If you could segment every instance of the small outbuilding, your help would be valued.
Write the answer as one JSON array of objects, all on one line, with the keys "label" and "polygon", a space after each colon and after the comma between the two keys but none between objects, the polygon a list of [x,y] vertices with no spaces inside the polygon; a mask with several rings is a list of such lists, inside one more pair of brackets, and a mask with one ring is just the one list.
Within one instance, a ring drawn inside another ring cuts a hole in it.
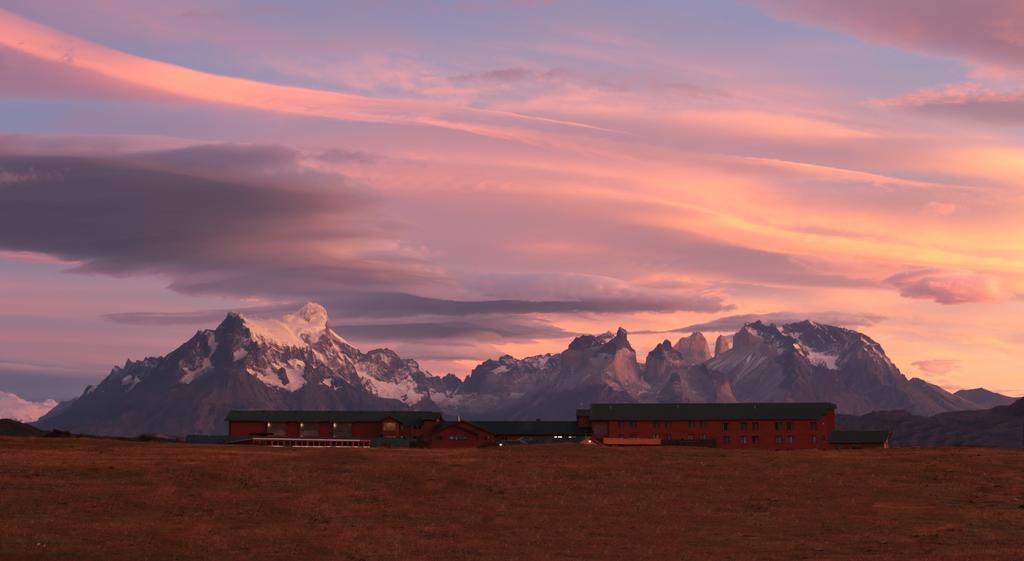
[{"label": "small outbuilding", "polygon": [[487,446],[501,446],[513,444],[580,442],[589,435],[589,430],[578,426],[575,421],[465,421],[461,420],[456,422],[443,422],[439,424],[430,439],[430,447],[435,448],[467,448]]},{"label": "small outbuilding", "polygon": [[835,430],[830,433],[828,439],[830,447],[836,449],[853,449],[876,448],[886,449],[890,447],[891,431],[885,430]]}]

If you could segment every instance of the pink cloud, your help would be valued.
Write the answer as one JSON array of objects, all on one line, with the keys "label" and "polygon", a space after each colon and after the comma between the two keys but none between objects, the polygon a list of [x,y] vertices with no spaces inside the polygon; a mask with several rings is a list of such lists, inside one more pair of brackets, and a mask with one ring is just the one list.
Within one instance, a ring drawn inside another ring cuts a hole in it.
[{"label": "pink cloud", "polygon": [[1019,90],[1007,91],[996,91],[974,83],[948,85],[938,89],[923,89],[897,97],[876,102],[877,106],[893,108],[906,108],[933,113],[963,117],[990,123],[1008,125],[1018,125],[1024,121],[1024,91]]},{"label": "pink cloud", "polygon": [[896,287],[901,295],[907,298],[932,300],[938,303],[950,305],[955,304],[991,302],[1002,300],[1004,296],[1000,281],[997,277],[971,272],[938,270],[934,269],[919,269],[896,274],[886,279],[886,283]]},{"label": "pink cloud", "polygon": [[929,201],[921,210],[922,214],[934,216],[948,216],[956,212],[957,206],[954,204],[936,201]]},{"label": "pink cloud", "polygon": [[128,54],[77,38],[25,19],[5,10],[0,10],[0,47],[43,62],[57,72],[69,71],[75,75],[69,79],[73,84],[93,77],[103,84],[99,89],[105,92],[112,87],[125,94],[141,90],[150,94],[200,102],[297,115],[322,117],[345,121],[430,126],[496,138],[529,141],[538,135],[528,128],[544,125],[589,129],[597,128],[585,124],[550,118],[525,115],[513,112],[477,108],[430,100],[376,98],[334,91],[279,85],[209,73]]},{"label": "pink cloud", "polygon": [[1024,6],[1018,0],[903,0],[896,2],[889,0],[755,0],[782,17],[832,28],[871,41],[933,54],[951,56],[979,64],[994,64],[1012,67],[1024,67]]},{"label": "pink cloud", "polygon": [[952,359],[931,359],[927,360],[921,360],[910,363],[926,375],[944,375],[949,373],[958,368],[961,362],[960,360]]}]

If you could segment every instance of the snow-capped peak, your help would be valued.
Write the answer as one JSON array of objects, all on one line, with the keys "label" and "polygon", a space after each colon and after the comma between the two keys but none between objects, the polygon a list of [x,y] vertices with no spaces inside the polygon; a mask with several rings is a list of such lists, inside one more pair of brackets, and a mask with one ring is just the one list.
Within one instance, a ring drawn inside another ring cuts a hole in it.
[{"label": "snow-capped peak", "polygon": [[267,343],[295,347],[303,347],[315,342],[325,333],[332,335],[340,341],[345,342],[328,327],[328,316],[327,311],[322,305],[310,302],[305,305],[294,313],[287,314],[280,319],[257,319],[244,316],[240,316],[253,337]]}]

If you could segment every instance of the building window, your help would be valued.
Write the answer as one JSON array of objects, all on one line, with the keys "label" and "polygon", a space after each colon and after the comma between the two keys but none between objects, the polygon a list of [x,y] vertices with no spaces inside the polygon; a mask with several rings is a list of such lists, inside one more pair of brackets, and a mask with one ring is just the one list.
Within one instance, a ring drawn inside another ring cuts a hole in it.
[{"label": "building window", "polygon": [[383,421],[383,430],[389,432],[398,430],[398,423],[395,421]]},{"label": "building window", "polygon": [[782,423],[780,422],[775,422],[775,430],[777,431],[781,430],[782,427]]},{"label": "building window", "polygon": [[728,431],[729,429],[729,424],[728,422],[724,422],[723,425],[723,430]]},{"label": "building window", "polygon": [[702,428],[706,428],[707,424],[707,421],[700,421],[700,427]]},{"label": "building window", "polygon": [[722,439],[722,443],[725,444],[730,444],[731,442],[731,437],[729,436],[723,436]]},{"label": "building window", "polygon": [[654,428],[658,428],[660,426],[660,422],[656,420],[652,422]]},{"label": "building window", "polygon": [[786,425],[786,430],[788,431],[792,431],[793,429],[793,423],[791,422],[787,422]]},{"label": "building window", "polygon": [[811,439],[812,444],[817,444],[817,436],[812,436]]},{"label": "building window", "polygon": [[694,428],[694,421],[690,420],[692,421],[688,421],[688,428]]},{"label": "building window", "polygon": [[618,421],[618,427],[621,428],[625,426],[625,425],[624,421]]},{"label": "building window", "polygon": [[664,425],[666,428],[670,428],[671,426],[671,421],[666,421],[665,420]]},{"label": "building window", "polygon": [[752,437],[752,444],[757,445],[759,444],[759,436],[755,436],[757,435],[753,436]]},{"label": "building window", "polygon": [[775,439],[775,443],[777,444],[781,444],[783,443],[783,439],[782,436],[776,436]]},{"label": "building window", "polygon": [[788,442],[789,444],[793,444],[794,442],[794,438],[793,436],[789,436],[788,438]]},{"label": "building window", "polygon": [[687,440],[691,441],[695,440],[695,435],[691,434],[690,433],[687,437]]},{"label": "building window", "polygon": [[741,444],[747,444],[748,442],[748,437],[746,436],[741,436]]},{"label": "building window", "polygon": [[810,423],[810,427],[811,431],[817,431],[817,421],[811,421]]},{"label": "building window", "polygon": [[751,427],[752,430],[754,431],[758,431],[759,429],[759,422],[752,422]]},{"label": "building window", "polygon": [[629,425],[631,428],[635,428],[637,425],[636,421],[631,421],[630,420]]},{"label": "building window", "polygon": [[740,430],[742,431],[746,431],[747,429],[747,423],[745,422],[741,422],[740,425]]},{"label": "building window", "polygon": [[702,440],[706,440],[708,439],[708,435],[705,433],[701,433],[700,435],[700,439]]}]

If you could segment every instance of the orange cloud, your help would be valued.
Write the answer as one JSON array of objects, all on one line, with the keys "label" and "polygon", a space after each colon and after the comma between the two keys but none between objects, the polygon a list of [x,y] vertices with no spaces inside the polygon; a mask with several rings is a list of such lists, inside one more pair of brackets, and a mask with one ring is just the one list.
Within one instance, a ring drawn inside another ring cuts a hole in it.
[{"label": "orange cloud", "polygon": [[918,299],[929,299],[942,304],[960,304],[998,301],[1005,297],[999,279],[994,276],[970,272],[926,269],[903,272],[889,277],[886,282],[896,287],[903,297]]}]

